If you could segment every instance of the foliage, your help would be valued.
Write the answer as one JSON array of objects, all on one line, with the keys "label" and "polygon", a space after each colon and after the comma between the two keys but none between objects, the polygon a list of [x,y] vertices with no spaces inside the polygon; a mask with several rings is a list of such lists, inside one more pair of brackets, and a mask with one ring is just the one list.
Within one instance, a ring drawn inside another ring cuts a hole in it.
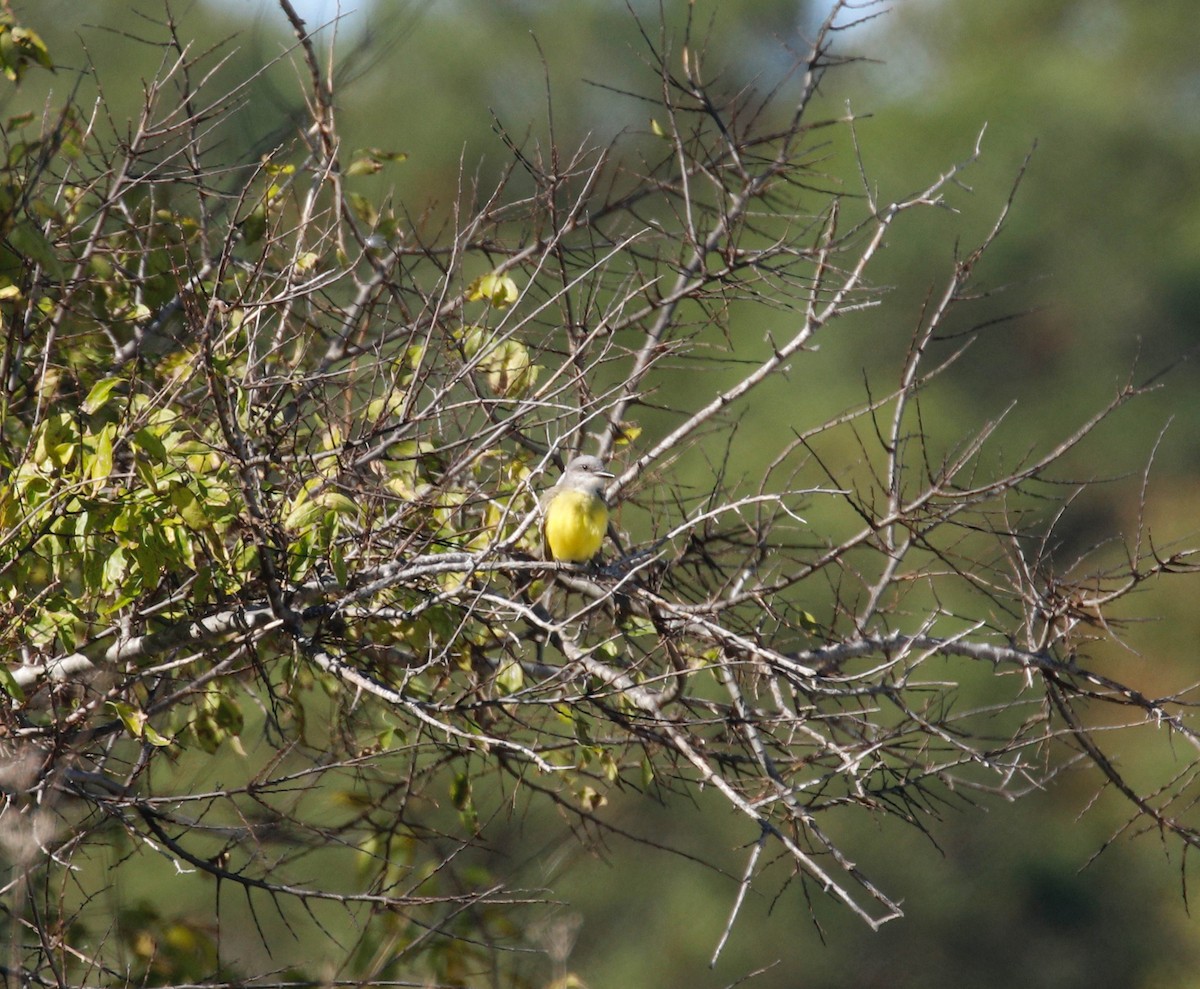
[{"label": "foliage", "polygon": [[[221,52],[192,50],[169,19],[160,24],[164,65],[129,128],[65,105],[54,118],[10,121],[1,184],[0,606],[5,774],[0,785],[14,879],[4,888],[21,979],[118,984],[224,983],[279,970],[275,939],[311,929],[338,959],[294,978],[471,984],[486,972],[544,982],[516,950],[537,942],[532,917],[549,896],[516,890],[481,853],[508,814],[552,805],[583,834],[607,831],[606,806],[627,794],[713,793],[743,821],[750,850],[728,917],[732,929],[764,856],[780,856],[809,894],[832,898],[874,928],[901,915],[900,898],[859,867],[838,826],[845,810],[927,828],[940,807],[1038,788],[1081,760],[1129,800],[1134,818],[1191,847],[1189,772],[1140,788],[1120,773],[1098,731],[1131,717],[1196,743],[1184,696],[1155,697],[1101,673],[1092,660],[1123,634],[1120,607],[1130,593],[1195,567],[1191,548],[1159,549],[1141,529],[1125,544],[1062,560],[1055,545],[1072,497],[1093,483],[1062,476],[1061,461],[1146,387],[1133,380],[1049,447],[1012,459],[992,447],[999,419],[968,430],[934,415],[940,384],[992,319],[973,323],[977,271],[1009,211],[955,261],[905,336],[893,387],[827,419],[801,423],[799,394],[765,438],[772,459],[752,478],[732,471],[739,410],[816,358],[816,346],[865,309],[888,304],[870,273],[911,215],[946,207],[980,148],[908,197],[880,201],[867,177],[849,192],[820,163],[829,145],[853,153],[854,117],[817,115],[816,89],[844,59],[833,47],[854,7],[838,4],[788,83],[765,95],[706,82],[707,39],[688,21],[679,34],[644,32],[654,123],[619,147],[544,148],[501,131],[512,167],[495,188],[463,182],[449,218],[369,198],[352,181],[407,166],[403,151],[341,150],[332,70],[287,0],[278,4],[296,35],[311,116],[297,143],[250,161],[223,161],[209,124],[238,103],[210,72]],[[592,566],[541,561],[537,495],[573,451],[614,458],[612,548]],[[148,858],[177,873],[181,891],[214,882],[217,920],[136,899],[106,925],[91,906],[114,875],[99,866],[107,850],[117,870]],[[780,318],[767,343],[743,338],[738,316],[750,306],[772,307]],[[574,984],[563,949],[546,941],[557,985]],[[27,38],[23,67],[50,63],[35,33]]]}]

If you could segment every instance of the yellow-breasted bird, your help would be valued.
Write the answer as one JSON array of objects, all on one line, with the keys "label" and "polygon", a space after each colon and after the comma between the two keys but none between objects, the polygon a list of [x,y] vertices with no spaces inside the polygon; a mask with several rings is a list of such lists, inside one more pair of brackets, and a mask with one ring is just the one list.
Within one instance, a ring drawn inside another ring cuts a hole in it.
[{"label": "yellow-breasted bird", "polygon": [[599,550],[607,530],[608,508],[605,498],[606,480],[616,476],[604,469],[604,462],[596,456],[577,456],[569,462],[557,483],[542,496],[543,532],[548,555],[555,560],[580,563],[590,561]]}]

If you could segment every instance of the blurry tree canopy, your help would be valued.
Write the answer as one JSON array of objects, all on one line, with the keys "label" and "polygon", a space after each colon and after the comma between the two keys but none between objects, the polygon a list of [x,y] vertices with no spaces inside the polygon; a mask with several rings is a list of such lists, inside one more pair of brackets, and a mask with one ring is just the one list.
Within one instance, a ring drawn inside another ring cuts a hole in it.
[{"label": "blurry tree canopy", "polygon": [[[960,415],[958,397],[982,380],[972,355],[1020,325],[989,277],[1026,170],[1016,166],[970,242],[939,234],[935,285],[888,293],[886,252],[960,207],[983,151],[977,126],[903,194],[882,193],[855,108],[834,97],[853,64],[843,37],[883,11],[879,5],[837,3],[770,72],[724,71],[746,40],[714,5],[620,14],[641,65],[593,80],[636,108],[637,125],[603,140],[558,130],[558,90],[535,72],[544,124],[493,117],[495,174],[464,158],[425,199],[381,187],[426,149],[342,140],[343,66],[355,64],[281,0],[273,14],[292,39],[248,70],[236,44],[197,44],[171,4],[146,4],[122,41],[155,54],[132,117],[121,117],[100,63],[5,125],[0,187],[0,650],[4,973],[23,984],[580,984],[571,964],[572,921],[553,909],[554,888],[527,888],[492,850],[555,821],[589,847],[630,835],[612,810],[627,802],[691,802],[733,821],[740,853],[709,946],[718,959],[751,896],[803,899],[817,919],[830,904],[873,931],[901,917],[905,892],[878,879],[867,821],[932,837],[945,810],[1040,793],[1071,768],[1073,785],[1118,796],[1130,831],[1155,830],[1173,854],[1193,847],[1197,732],[1188,681],[1150,688],[1112,659],[1135,642],[1143,592],[1195,580],[1196,546],[1150,528],[1156,443],[1133,464],[1111,454],[1111,420],[1154,394],[1159,374],[1134,360],[1091,406],[1014,445],[1005,404],[989,416]],[[610,538],[589,565],[543,560],[538,497],[576,452],[600,454],[612,469]],[[0,67],[15,88],[47,76],[60,58],[35,10],[0,19]],[[1097,532],[1074,515],[1119,475],[1125,528]],[[846,376],[847,336],[871,328],[869,374]],[[1121,761],[1125,736],[1153,735],[1169,752],[1146,763]],[[727,859],[683,850],[669,834],[630,833],[656,847],[727,870]],[[271,126],[248,126],[267,81],[282,94]],[[173,908],[199,883],[211,913]]]}]

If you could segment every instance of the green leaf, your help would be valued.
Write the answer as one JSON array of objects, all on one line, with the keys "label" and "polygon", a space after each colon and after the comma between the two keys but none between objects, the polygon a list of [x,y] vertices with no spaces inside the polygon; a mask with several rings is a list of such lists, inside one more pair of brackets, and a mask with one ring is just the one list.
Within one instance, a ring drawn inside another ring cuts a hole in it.
[{"label": "green leaf", "polygon": [[322,494],[318,499],[319,504],[340,515],[356,518],[360,515],[360,508],[355,502],[345,495],[335,491],[329,491]]},{"label": "green leaf", "polygon": [[177,484],[172,486],[170,498],[172,504],[188,526],[195,530],[206,529],[209,525],[209,521],[202,502],[192,490],[186,484]]},{"label": "green leaf", "polygon": [[0,690],[7,694],[13,699],[19,703],[24,703],[25,696],[22,688],[13,675],[6,667],[0,665]]},{"label": "green leaf", "polygon": [[195,708],[189,727],[193,736],[202,749],[210,754],[214,753],[223,742],[236,739],[240,734],[245,724],[241,708],[218,688],[210,687]]},{"label": "green leaf", "polygon": [[371,422],[378,422],[386,416],[390,416],[402,409],[406,398],[406,392],[399,390],[390,390],[386,396],[374,399],[368,404],[365,413],[365,418]]},{"label": "green leaf", "polygon": [[455,334],[460,339],[464,355],[468,360],[474,358],[488,342],[487,331],[484,327],[472,324],[464,327]]},{"label": "green leaf", "polygon": [[123,723],[127,731],[135,738],[156,746],[166,746],[171,744],[170,740],[162,736],[148,724],[148,716],[142,711],[122,702],[114,701],[108,701],[107,705]]},{"label": "green leaf", "polygon": [[474,804],[471,784],[469,776],[465,773],[457,773],[451,785],[451,798],[454,805],[459,812],[460,819],[467,828],[473,833],[477,833],[479,829],[478,814]]},{"label": "green leaf", "polygon": [[111,476],[113,465],[113,443],[116,433],[116,426],[112,423],[107,423],[96,437],[96,449],[89,462],[85,463],[85,468],[89,477],[98,482],[106,481]]},{"label": "green leaf", "polygon": [[353,161],[346,167],[345,174],[348,177],[355,177],[365,175],[374,174],[382,169],[383,165],[368,158],[361,158]]},{"label": "green leaf", "polygon": [[116,388],[125,383],[123,378],[115,377],[109,377],[98,381],[91,389],[82,406],[83,411],[88,414],[94,414],[106,405],[111,394]]},{"label": "green leaf", "polygon": [[171,745],[171,740],[163,736],[159,733],[147,722],[143,727],[143,740],[154,746],[162,747]]},{"label": "green leaf", "polygon": [[298,581],[304,578],[312,566],[316,565],[321,559],[316,530],[310,527],[308,531],[304,533],[288,547],[287,569],[289,578],[294,581]]},{"label": "green leaf", "polygon": [[26,68],[32,64],[47,68],[54,68],[47,47],[38,34],[30,29],[13,25],[8,14],[0,24],[0,70],[11,82],[19,82]]},{"label": "green leaf", "polygon": [[141,428],[133,435],[132,439],[135,444],[152,457],[162,463],[166,463],[168,459],[167,450],[161,438],[153,432],[146,428]]},{"label": "green leaf", "polygon": [[43,469],[48,465],[61,470],[70,464],[73,458],[78,438],[76,426],[70,416],[64,413],[47,416],[39,428],[34,451],[34,463]]},{"label": "green leaf", "polygon": [[7,239],[9,244],[18,255],[41,266],[54,278],[61,278],[64,274],[64,269],[55,252],[53,245],[35,224],[27,220],[17,224],[8,234]]},{"label": "green leaf", "polygon": [[365,196],[352,192],[347,194],[347,201],[351,209],[358,218],[366,227],[375,227],[379,218],[378,212],[372,203]]},{"label": "green leaf", "polygon": [[506,660],[501,665],[496,675],[495,681],[499,689],[506,695],[515,693],[523,688],[525,683],[523,670],[520,664],[511,660]]},{"label": "green leaf", "polygon": [[253,244],[261,240],[265,233],[267,226],[267,210],[265,204],[260,203],[241,221],[240,228],[244,242],[248,244]]},{"label": "green leaf", "polygon": [[454,806],[460,810],[469,805],[471,798],[471,785],[469,776],[461,772],[455,775],[451,783],[450,795]]},{"label": "green leaf", "polygon": [[408,157],[407,153],[385,151],[378,148],[357,149],[353,154],[353,159],[344,172],[348,177],[376,174],[388,163],[397,163],[405,161]]},{"label": "green leaf", "polygon": [[653,623],[648,619],[635,616],[628,616],[621,624],[621,629],[624,634],[632,638],[642,636],[653,635],[656,631]]},{"label": "green leaf", "polygon": [[134,468],[135,472],[148,490],[157,494],[160,490],[160,479],[155,470],[152,464],[143,458],[137,458],[134,462]]},{"label": "green leaf", "polygon": [[326,513],[326,509],[319,502],[310,500],[303,496],[289,510],[283,521],[284,528],[290,531],[303,533],[312,528]]},{"label": "green leaf", "polygon": [[103,570],[103,585],[109,589],[114,589],[119,587],[127,574],[129,561],[123,548],[118,546],[106,559]]}]

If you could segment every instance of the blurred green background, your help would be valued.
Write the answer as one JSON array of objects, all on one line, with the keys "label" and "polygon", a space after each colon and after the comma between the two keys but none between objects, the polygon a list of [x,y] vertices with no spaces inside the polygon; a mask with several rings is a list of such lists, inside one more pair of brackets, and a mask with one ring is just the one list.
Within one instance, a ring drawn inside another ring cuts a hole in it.
[{"label": "blurred green background", "polygon": [[[1195,0],[899,0],[891,11],[841,36],[840,49],[872,60],[829,72],[816,115],[854,111],[866,174],[884,202],[914,192],[969,155],[984,126],[983,155],[945,210],[908,219],[895,227],[874,282],[892,288],[882,306],[839,323],[786,379],[758,393],[743,415],[734,474],[756,469],[781,445],[780,407],[800,430],[863,400],[865,379],[880,393],[893,384],[922,303],[993,223],[1032,149],[1008,226],[982,265],[980,285],[993,290],[957,327],[1005,314],[1025,314],[986,333],[927,401],[934,440],[949,445],[1017,400],[998,442],[1009,461],[1048,447],[1130,380],[1140,383],[1190,354],[1200,340],[1200,71]],[[1128,814],[1088,773],[1068,773],[1054,789],[1013,804],[947,805],[928,838],[892,819],[835,821],[864,868],[906,907],[906,917],[873,934],[795,877],[767,867],[715,969],[708,968],[754,834],[715,802],[625,796],[603,810],[616,825],[712,863],[712,868],[617,838],[582,847],[553,813],[533,812],[492,825],[493,869],[517,885],[546,889],[564,905],[549,913],[578,927],[569,965],[591,986],[721,987],[764,967],[752,984],[764,987],[917,986],[1200,987],[1200,927],[1188,916],[1182,888],[1192,872],[1178,848],[1148,835],[1120,841],[1084,868]],[[624,5],[603,0],[438,0],[428,3],[361,0],[337,28],[338,119],[345,146],[405,151],[406,164],[355,182],[355,190],[380,201],[390,196],[410,214],[444,211],[476,177],[496,174],[509,162],[494,121],[520,140],[550,141],[546,85],[553,98],[553,138],[564,149],[649,129],[652,106],[618,92],[658,92],[635,21]],[[1099,487],[1075,505],[1063,532],[1082,547],[1102,532],[1133,533],[1140,473],[1160,429],[1171,421],[1151,476],[1149,527],[1160,544],[1195,536],[1199,409],[1195,363],[1184,361],[1160,379],[1161,389],[1120,414],[1069,460],[1074,479],[1131,475]],[[118,133],[138,108],[143,81],[155,76],[161,55],[141,38],[162,39],[164,14],[160,0],[16,0],[17,19],[42,33],[60,68],[47,87],[58,104],[78,85],[82,102]],[[698,21],[711,34],[704,75],[723,91],[773,86],[823,9],[794,0],[697,0]],[[1163,619],[1128,631],[1132,649],[1098,657],[1115,674],[1156,694],[1194,681],[1200,622],[1189,585],[1167,583],[1137,604],[1142,614]],[[247,78],[286,51],[292,39],[272,3],[171,3],[182,36],[226,52],[214,92]],[[257,77],[211,140],[211,161],[251,159],[290,139],[303,117],[296,59],[282,59]],[[791,315],[742,307],[735,316],[735,358],[760,357]],[[1122,748],[1123,764],[1145,782],[1172,772],[1168,740],[1143,732]],[[844,134],[831,138],[821,170],[853,192],[860,180]],[[3,115],[47,105],[45,81],[31,79],[18,91],[5,87]],[[659,39],[658,3],[632,4],[653,39]],[[679,30],[686,4],[664,0],[668,31]],[[211,892],[198,883],[186,909],[210,910]],[[660,396],[665,406],[682,404],[683,375]],[[311,943],[295,945],[297,960],[321,951]],[[651,441],[670,420],[645,421]],[[157,896],[150,879],[137,895]],[[719,365],[705,386],[720,387]]]}]

